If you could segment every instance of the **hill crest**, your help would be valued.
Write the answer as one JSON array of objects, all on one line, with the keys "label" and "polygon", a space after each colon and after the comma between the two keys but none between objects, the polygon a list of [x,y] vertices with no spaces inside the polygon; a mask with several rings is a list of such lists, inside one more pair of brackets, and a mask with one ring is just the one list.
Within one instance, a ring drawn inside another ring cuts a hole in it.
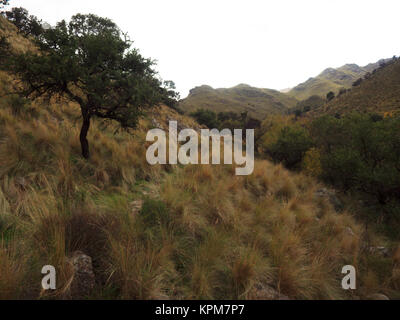
[{"label": "hill crest", "polygon": [[296,105],[298,101],[294,98],[276,90],[270,89],[256,88],[243,83],[230,88],[219,88],[215,89],[207,85],[196,87],[191,90],[187,98],[180,101],[180,107],[183,112],[190,113],[200,109],[205,109],[217,112],[225,112],[229,111],[238,113],[246,111],[252,116],[258,119],[262,119],[269,114],[277,114],[284,113]]},{"label": "hill crest", "polygon": [[381,64],[391,60],[389,59],[381,59],[375,63],[371,63],[362,67],[353,63],[346,64],[338,68],[328,68],[321,72],[318,76],[309,78],[308,80],[298,85],[289,91],[289,95],[298,99],[299,100],[304,100],[315,95],[325,98],[328,92],[333,91],[336,95],[342,88],[349,89],[355,81],[378,68]]}]

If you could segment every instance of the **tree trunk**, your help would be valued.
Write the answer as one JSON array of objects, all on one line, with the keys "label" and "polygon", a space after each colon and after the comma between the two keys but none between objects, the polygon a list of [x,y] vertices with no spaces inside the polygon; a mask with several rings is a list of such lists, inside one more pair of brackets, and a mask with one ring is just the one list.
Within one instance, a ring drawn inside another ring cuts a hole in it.
[{"label": "tree trunk", "polygon": [[80,134],[80,140],[82,152],[82,156],[86,159],[90,159],[89,143],[87,137],[88,132],[90,127],[90,116],[91,115],[86,112],[82,111],[83,121],[83,122]]}]

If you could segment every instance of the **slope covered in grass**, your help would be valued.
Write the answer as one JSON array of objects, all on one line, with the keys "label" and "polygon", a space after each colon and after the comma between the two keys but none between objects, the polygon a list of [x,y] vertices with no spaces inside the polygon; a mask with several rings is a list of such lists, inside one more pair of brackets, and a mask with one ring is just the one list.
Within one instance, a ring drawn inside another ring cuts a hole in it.
[{"label": "slope covered in grass", "polygon": [[[92,258],[96,285],[91,293],[81,298],[98,299],[232,299],[274,299],[284,296],[294,299],[345,299],[381,292],[394,297],[399,287],[399,253],[384,259],[377,258],[371,262],[365,254],[365,238],[363,226],[356,222],[349,212],[337,213],[327,199],[316,196],[316,191],[323,187],[310,177],[293,173],[265,161],[256,161],[254,174],[247,177],[237,177],[232,166],[150,166],[146,161],[146,131],[156,126],[166,128],[169,120],[178,120],[182,127],[198,127],[193,121],[165,107],[152,109],[141,122],[137,130],[129,132],[117,131],[117,124],[94,121],[90,131],[91,159],[86,161],[81,157],[79,139],[80,116],[78,107],[66,101],[31,102],[15,96],[7,96],[0,99],[0,299],[56,299],[77,298],[71,290],[74,274],[71,256],[79,250]],[[341,290],[341,267],[351,263],[360,271],[358,291],[352,293]],[[57,271],[57,291],[42,291],[40,285],[43,276],[40,271],[44,265],[53,265]],[[2,90],[9,93],[13,76],[3,74]]]},{"label": "slope covered in grass", "polygon": [[362,67],[355,64],[348,64],[336,69],[330,67],[317,76],[309,79],[305,82],[300,84],[288,92],[289,95],[299,100],[304,100],[314,95],[325,98],[328,92],[332,91],[336,94],[343,88],[351,88],[352,84],[358,79],[364,77],[367,73],[372,71],[379,67],[380,62],[372,63],[366,66]]},{"label": "slope covered in grass", "polygon": [[224,89],[214,89],[208,86],[203,86],[192,89],[188,97],[180,102],[180,109],[187,114],[195,111],[201,109],[211,110],[215,112],[236,112],[234,113],[248,112],[250,116],[260,120],[264,119],[269,114],[280,114],[284,113],[290,108],[296,105],[297,100],[281,92],[269,89],[261,89],[242,84],[232,88]]},{"label": "slope covered in grass", "polygon": [[353,111],[373,113],[378,113],[382,115],[398,112],[400,105],[400,59],[387,62],[386,66],[378,69],[372,74],[361,82],[359,86],[354,87],[346,93],[337,97],[322,107],[315,110],[315,115],[322,114],[344,114]]},{"label": "slope covered in grass", "polygon": [[[291,298],[328,299],[351,298],[341,288],[341,267],[347,263],[362,268],[361,249],[363,229],[348,213],[337,214],[326,200],[315,197],[315,192],[320,186],[311,178],[293,173],[264,161],[257,161],[254,174],[248,177],[236,177],[231,166],[150,167],[145,160],[145,132],[151,125],[152,118],[142,121],[141,126],[133,135],[126,133],[114,134],[114,126],[105,129],[96,121],[91,131],[92,157],[90,161],[83,160],[80,155],[76,118],[79,111],[70,105],[32,105],[29,113],[15,114],[4,100],[0,112],[0,187],[0,231],[2,242],[0,250],[0,298],[69,298],[69,285],[73,273],[69,257],[77,250],[92,256],[97,286],[89,298],[128,298],[132,299],[187,298],[206,298],[215,299],[248,298],[271,299],[270,288]],[[48,264],[53,265],[58,269],[58,289],[50,295],[40,291],[41,267]],[[143,208],[138,213],[135,209],[136,201],[144,201]],[[174,112],[163,109],[170,114],[169,118],[174,117]],[[360,288],[359,295],[369,293]]]}]

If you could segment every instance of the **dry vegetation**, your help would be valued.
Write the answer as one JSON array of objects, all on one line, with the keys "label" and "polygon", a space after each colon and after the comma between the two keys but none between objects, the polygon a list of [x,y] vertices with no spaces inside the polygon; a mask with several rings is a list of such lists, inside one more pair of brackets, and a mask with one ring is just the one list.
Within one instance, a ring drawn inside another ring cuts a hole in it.
[{"label": "dry vegetation", "polygon": [[385,116],[394,114],[399,112],[400,96],[400,59],[393,62],[388,62],[386,66],[378,69],[358,86],[352,88],[352,90],[334,99],[329,103],[312,111],[311,116],[315,117],[324,114],[344,114],[353,111],[374,113],[378,113]]},{"label": "dry vegetation", "polygon": [[187,114],[202,109],[210,110],[216,112],[226,112],[230,111],[235,113],[248,112],[250,116],[260,120],[264,119],[267,114],[281,114],[294,107],[298,101],[291,97],[275,90],[255,88],[244,84],[242,84],[235,87],[227,89],[214,89],[208,86],[203,86],[195,88],[191,91],[188,97],[180,102],[180,109]]},{"label": "dry vegetation", "polygon": [[[96,122],[91,130],[92,158],[89,162],[81,159],[76,121],[79,112],[73,105],[53,104],[46,107],[42,104],[25,106],[24,112],[17,114],[6,100],[2,100],[0,115],[1,142],[0,147],[0,211],[1,244],[0,249],[0,298],[67,298],[72,273],[68,258],[77,249],[93,257],[97,288],[91,298],[125,298],[129,299],[190,298],[230,299],[269,298],[262,288],[273,288],[290,298],[329,299],[352,298],[341,289],[341,267],[347,263],[362,268],[361,249],[364,229],[347,213],[337,214],[326,201],[314,198],[314,191],[320,187],[313,179],[293,173],[264,161],[258,161],[253,176],[237,178],[231,166],[150,167],[145,160],[145,129],[152,126],[146,119],[134,134],[122,133],[114,134],[114,125],[104,129],[101,122]],[[41,267],[47,264],[55,265],[58,271],[58,290],[50,295],[40,291]],[[361,288],[356,294],[362,296],[380,289],[391,295],[390,290],[378,281],[380,269],[368,270],[366,281],[367,289]],[[134,213],[132,202],[144,198],[144,206],[140,213]],[[162,109],[165,119],[176,116],[171,110]],[[391,269],[394,278],[398,287],[398,269]]]},{"label": "dry vegetation", "polygon": [[348,64],[336,69],[330,67],[317,76],[309,79],[305,82],[300,84],[287,93],[301,101],[315,95],[324,98],[326,98],[327,93],[331,91],[337,94],[343,88],[351,88],[353,82],[379,67],[379,62],[373,63],[363,67],[353,64]]},{"label": "dry vegetation", "polygon": [[[79,131],[79,108],[66,102],[33,103],[14,96],[8,96],[0,100],[0,299],[59,299],[70,298],[72,269],[69,258],[78,249],[92,257],[97,285],[89,299],[161,299],[166,298],[193,299],[271,299],[271,290],[294,299],[348,299],[381,292],[395,298],[400,285],[400,249],[386,259],[365,254],[364,247],[366,236],[370,244],[381,244],[383,240],[369,233],[347,212],[337,214],[327,200],[315,197],[315,191],[321,187],[315,180],[304,175],[291,173],[281,166],[276,166],[266,161],[256,161],[255,173],[248,177],[236,177],[231,166],[152,167],[147,164],[145,134],[153,125],[154,118],[165,127],[171,118],[177,119],[186,127],[194,123],[166,108],[157,109],[144,120],[135,132],[115,132],[117,126],[95,121],[90,132],[91,158],[88,162],[80,156]],[[341,289],[341,267],[350,263],[359,269],[358,290],[350,293]],[[56,266],[58,290],[50,292],[41,291],[41,267],[48,264]],[[145,200],[140,212],[134,211],[134,202]],[[1,88],[5,89],[9,79],[3,73]]]}]

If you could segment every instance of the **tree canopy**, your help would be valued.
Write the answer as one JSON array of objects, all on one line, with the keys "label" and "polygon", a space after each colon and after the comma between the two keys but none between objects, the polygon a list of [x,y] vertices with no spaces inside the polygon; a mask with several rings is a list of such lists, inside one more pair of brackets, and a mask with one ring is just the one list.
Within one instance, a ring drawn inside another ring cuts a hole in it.
[{"label": "tree canopy", "polygon": [[3,6],[9,5],[9,0],[0,0],[0,9],[2,9],[5,7]]},{"label": "tree canopy", "polygon": [[35,16],[29,14],[28,10],[21,7],[19,8],[15,7],[8,11],[3,12],[3,15],[18,28],[18,31],[26,36],[31,35],[35,37],[39,37],[43,32],[42,22]]},{"label": "tree canopy", "polygon": [[21,81],[21,87],[20,91],[25,97],[35,99],[41,97],[66,97],[80,105],[83,122],[80,137],[83,158],[90,158],[87,136],[92,117],[115,120],[120,123],[123,128],[135,128],[139,119],[146,109],[162,103],[172,106],[178,97],[172,82],[162,82],[153,68],[154,62],[150,59],[143,58],[137,49],[132,48],[132,44],[127,35],[123,33],[113,21],[92,14],[86,15],[79,14],[72,17],[69,23],[63,20],[53,28],[44,31],[36,40],[40,52],[14,53],[9,53],[6,63],[1,64],[3,68],[15,74]]}]

